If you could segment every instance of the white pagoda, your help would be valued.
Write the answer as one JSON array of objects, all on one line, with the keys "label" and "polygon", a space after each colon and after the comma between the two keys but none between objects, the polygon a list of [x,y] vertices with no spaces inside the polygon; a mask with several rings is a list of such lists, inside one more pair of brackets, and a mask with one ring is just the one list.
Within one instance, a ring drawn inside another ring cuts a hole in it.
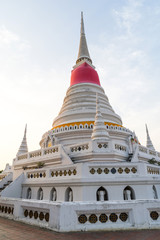
[{"label": "white pagoda", "polygon": [[[52,129],[44,133],[40,142],[40,149],[28,153],[26,134],[26,128],[25,130],[24,137],[16,157],[13,161],[13,182],[1,191],[0,204],[0,215],[28,223],[41,226],[58,231],[78,231],[116,229],[159,228],[160,224],[160,153],[155,150],[149,135],[147,126],[146,125],[147,139],[147,146],[142,146],[139,142],[136,134],[123,126],[122,121],[119,115],[115,113],[101,85],[98,74],[94,67],[89,53],[84,29],[83,14],[81,15],[81,27],[79,51],[76,64],[73,68],[71,75],[70,87],[67,91],[62,107],[58,115],[53,122]],[[5,182],[5,178],[1,181]]]}]

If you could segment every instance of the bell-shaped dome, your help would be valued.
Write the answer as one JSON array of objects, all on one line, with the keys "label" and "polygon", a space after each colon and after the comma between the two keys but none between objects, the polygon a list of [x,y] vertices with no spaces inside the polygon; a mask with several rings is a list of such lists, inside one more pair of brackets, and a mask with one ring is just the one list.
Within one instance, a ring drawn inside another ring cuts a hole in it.
[{"label": "bell-shaped dome", "polygon": [[88,64],[85,62],[83,63],[79,66],[73,70],[72,69],[71,78],[70,86],[81,83],[90,83],[100,85],[99,77],[97,72]]},{"label": "bell-shaped dome", "polygon": [[[94,140],[99,133],[101,129],[105,127],[104,122],[110,125],[122,126],[122,121],[119,115],[116,114],[110,104],[108,98],[100,84],[99,77],[92,63],[88,49],[84,29],[83,14],[81,14],[81,31],[79,49],[78,58],[75,65],[71,73],[71,77],[70,86],[67,92],[62,106],[60,111],[58,115],[54,120],[52,125],[55,136],[57,138],[56,142],[60,141],[68,145],[71,143],[78,143],[82,141],[87,141],[91,139],[92,129],[93,125],[95,121],[96,107],[96,95],[98,94],[100,112],[101,112],[103,119],[103,125],[99,127],[98,132],[92,136]],[[48,135],[47,132],[42,139],[40,143],[41,147],[43,146],[43,143]],[[102,135],[106,138],[106,135],[103,131]],[[65,129],[65,135],[63,130]]]}]

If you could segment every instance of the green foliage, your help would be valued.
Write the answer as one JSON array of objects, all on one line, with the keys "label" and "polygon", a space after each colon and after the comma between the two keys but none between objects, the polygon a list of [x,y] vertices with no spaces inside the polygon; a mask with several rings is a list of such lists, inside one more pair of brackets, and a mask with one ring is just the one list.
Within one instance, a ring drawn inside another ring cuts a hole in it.
[{"label": "green foliage", "polygon": [[44,168],[42,167],[46,164],[43,162],[39,162],[38,161],[37,166],[31,167],[23,166],[23,170],[31,169]]},{"label": "green foliage", "polygon": [[43,168],[44,164],[44,162],[38,162],[37,164],[37,168]]},{"label": "green foliage", "polygon": [[148,163],[156,165],[154,164],[156,164],[160,166],[160,162],[156,161],[155,158],[151,158],[153,159],[148,160]]},{"label": "green foliage", "polygon": [[0,173],[4,172],[2,171],[4,170],[0,170]]}]

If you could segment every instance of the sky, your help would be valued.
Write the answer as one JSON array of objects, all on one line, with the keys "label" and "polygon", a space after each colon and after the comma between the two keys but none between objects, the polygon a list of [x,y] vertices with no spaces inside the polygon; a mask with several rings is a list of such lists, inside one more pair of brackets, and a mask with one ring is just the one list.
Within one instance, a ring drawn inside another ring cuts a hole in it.
[{"label": "sky", "polygon": [[147,123],[151,139],[157,151],[160,151],[160,62],[160,0],[84,0],[78,1],[70,0],[0,0],[0,117],[0,170],[4,168],[6,163],[12,164],[22,140],[26,122],[27,124],[27,139],[29,152],[40,148],[39,143],[43,134],[52,128],[52,124],[61,107],[70,82],[71,71],[77,59],[80,34],[80,12],[83,11],[87,42],[91,58],[100,78],[101,85],[104,89],[115,112],[121,116],[124,126],[135,132],[141,144],[146,145],[146,138],[145,123]]}]

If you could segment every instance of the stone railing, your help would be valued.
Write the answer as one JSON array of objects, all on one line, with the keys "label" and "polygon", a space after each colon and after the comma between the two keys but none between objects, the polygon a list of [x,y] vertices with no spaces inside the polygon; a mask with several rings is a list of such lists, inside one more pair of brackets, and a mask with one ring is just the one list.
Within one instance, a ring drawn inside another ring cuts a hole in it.
[{"label": "stone railing", "polygon": [[23,207],[23,213],[25,218],[28,219],[32,219],[36,221],[50,222],[49,221],[49,216],[50,218],[49,211],[50,210],[46,211],[48,210],[44,210],[40,208],[39,209],[37,208],[35,209],[27,207]]},{"label": "stone railing", "polygon": [[126,146],[121,145],[117,144],[115,144],[115,148],[116,150],[125,151],[125,153],[127,149]]},{"label": "stone railing", "polygon": [[139,145],[139,152],[140,152],[153,156],[151,157],[155,157],[160,158],[160,153],[156,151],[150,149],[143,146]]},{"label": "stone railing", "polygon": [[109,223],[107,224],[113,223],[128,222],[129,216],[129,212],[124,211],[120,212],[116,212],[108,213],[105,211],[104,212],[98,213],[92,213],[94,212],[88,213],[83,213],[79,215],[78,216],[78,222],[81,224],[85,224],[85,223],[89,224],[104,223]]},{"label": "stone railing", "polygon": [[19,156],[18,155],[18,160],[28,159],[26,158],[28,158],[28,154],[24,154]]},{"label": "stone railing", "polygon": [[13,215],[14,209],[14,205],[7,204],[1,203],[0,204],[0,213],[2,213],[6,215]]},{"label": "stone railing", "polygon": [[156,152],[152,150],[149,150],[149,154],[155,156],[156,156]]},{"label": "stone railing", "polygon": [[76,168],[70,168],[72,167],[63,169],[62,168],[60,169],[51,170],[50,173],[51,177],[57,177],[60,176],[58,177],[67,176],[73,176],[77,175],[77,171]]},{"label": "stone railing", "polygon": [[27,172],[26,176],[27,174],[27,178],[32,178],[30,179],[34,178],[32,179],[39,178],[45,178],[46,176],[46,172],[44,171],[35,171],[37,172],[33,171],[35,172]]},{"label": "stone railing", "polygon": [[159,218],[160,214],[160,209],[156,210],[158,209],[153,209],[152,211],[151,208],[149,212],[150,214],[149,213],[150,217],[152,220],[153,221],[156,223],[157,220],[159,223],[160,219],[160,216]]},{"label": "stone railing", "polygon": [[[6,217],[12,219],[17,219],[17,216],[19,220],[29,224],[32,222],[33,225],[38,225],[46,227],[49,225],[50,217],[50,204],[47,203],[43,201],[41,202],[37,200],[37,202],[30,200],[10,198],[2,198],[0,200],[0,216],[2,217]],[[6,199],[7,199],[7,203],[6,204]],[[32,201],[32,205],[31,203]]]},{"label": "stone railing", "polygon": [[146,229],[158,227],[160,222],[160,200],[156,199],[139,200],[125,201],[124,200],[116,201],[98,201],[95,205],[95,201],[87,202],[57,202],[41,200],[31,200],[8,198],[1,198],[0,201],[0,216],[5,217],[26,223],[43,227],[47,228],[51,230],[62,232],[77,231],[85,231],[113,229],[133,229],[142,228]]},{"label": "stone railing", "polygon": [[28,156],[28,154],[23,154],[21,155],[16,158],[15,159],[14,161],[18,160],[22,160],[30,158]]},{"label": "stone railing", "polygon": [[42,151],[40,150],[36,150],[36,151],[29,153],[29,158],[31,158],[38,157],[42,155]]},{"label": "stone railing", "polygon": [[89,149],[89,144],[87,143],[85,144],[81,144],[75,145],[70,148],[71,153],[76,153],[86,151],[90,150]]},{"label": "stone railing", "polygon": [[58,147],[52,147],[50,148],[44,149],[44,155],[55,153],[59,152],[58,151]]},{"label": "stone railing", "polygon": [[148,166],[147,169],[147,173],[150,174],[156,175],[160,175],[160,168],[152,167]]},{"label": "stone railing", "polygon": [[43,149],[37,150],[27,153],[20,155],[15,159],[18,160],[23,160],[28,159],[39,158],[46,155],[50,154],[54,154],[59,152],[59,148],[58,146],[54,146],[52,147],[51,147]]},{"label": "stone railing", "polygon": [[124,166],[108,167],[110,166],[104,167],[106,166],[89,167],[89,171],[91,175],[102,175],[100,174],[107,175],[112,175],[110,174],[117,175],[136,174],[137,172],[137,168],[136,166],[132,166],[128,165],[129,166]]},{"label": "stone railing", "polygon": [[139,151],[145,153],[147,153],[147,148],[143,147],[144,146],[139,146]]},{"label": "stone railing", "polygon": [[98,142],[97,144],[98,148],[103,149],[104,148],[108,148],[108,142],[102,143],[103,142]]}]

